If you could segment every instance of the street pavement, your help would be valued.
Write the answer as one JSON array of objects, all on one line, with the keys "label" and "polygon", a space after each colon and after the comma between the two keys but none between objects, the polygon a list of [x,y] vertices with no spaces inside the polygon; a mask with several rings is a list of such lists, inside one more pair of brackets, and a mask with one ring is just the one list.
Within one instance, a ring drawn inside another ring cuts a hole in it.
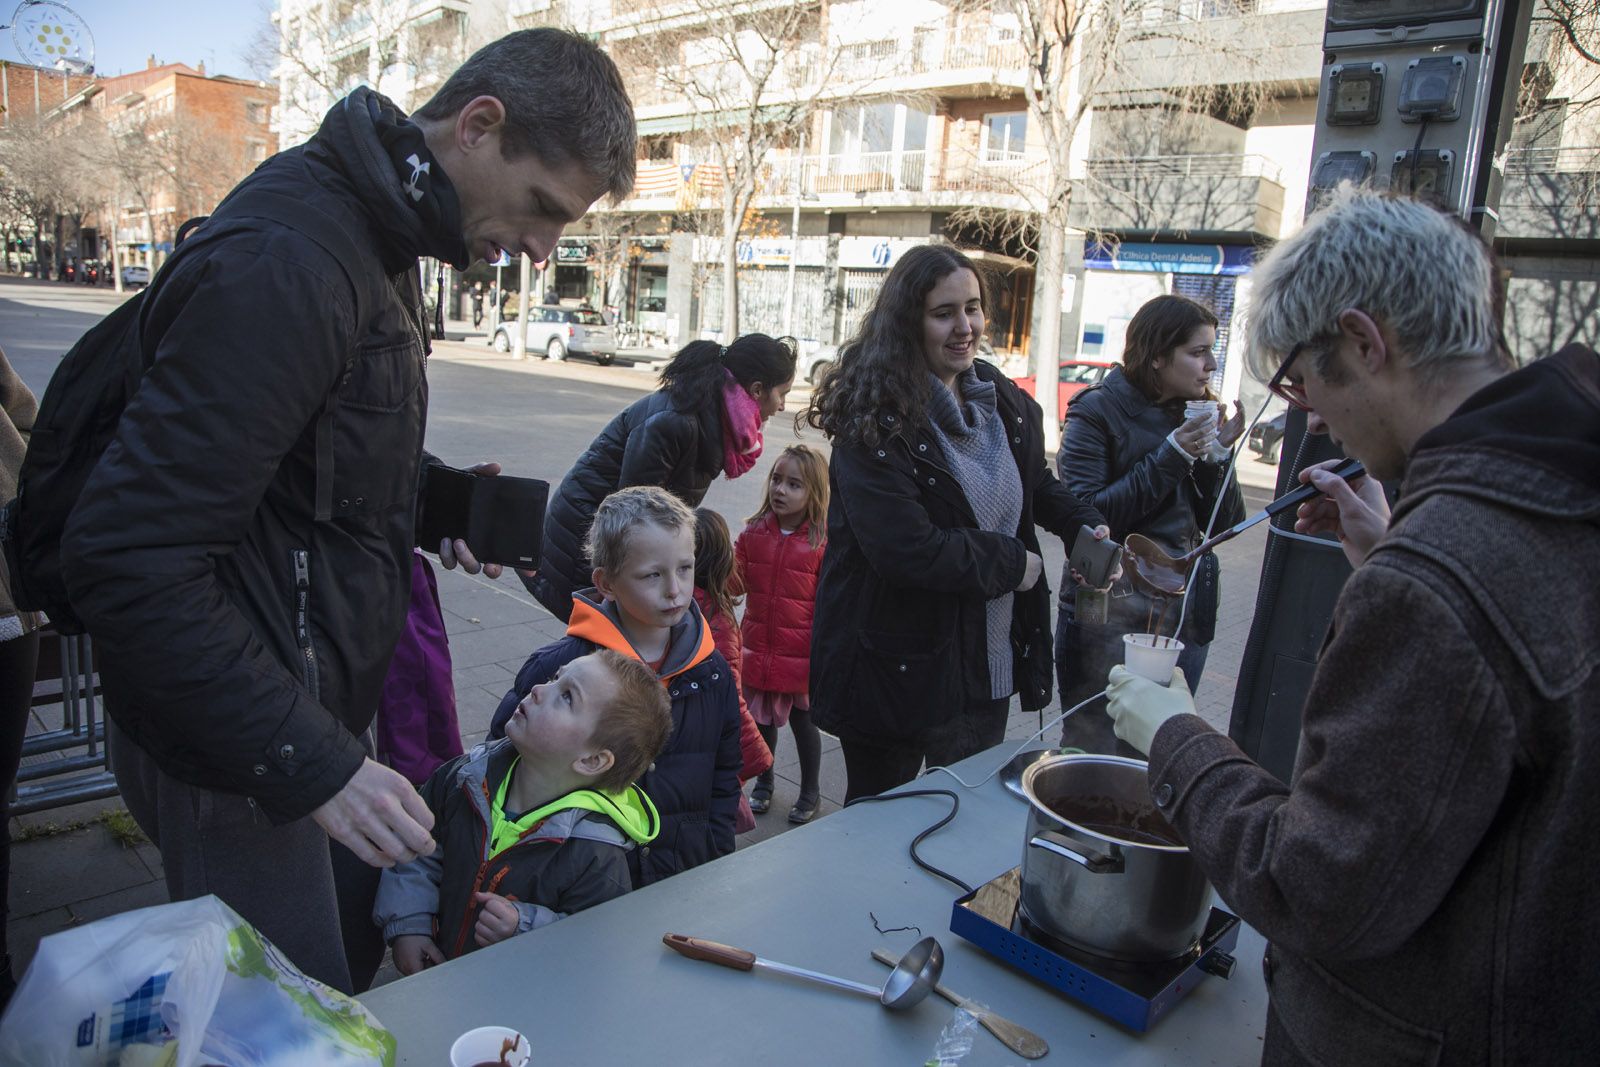
[{"label": "street pavement", "polygon": [[[430,361],[429,450],[453,465],[498,460],[509,474],[542,478],[555,485],[613,414],[654,386],[662,352],[631,349],[606,369],[574,358],[556,364],[536,357],[520,361],[492,350],[467,323],[450,322]],[[149,843],[123,845],[98,816],[122,806],[114,799],[12,819],[13,847],[8,936],[19,975],[43,935],[100,917],[167,901],[159,854]],[[562,629],[509,574],[498,581],[438,569],[440,594],[450,638],[458,712],[465,746],[482,738],[493,710],[530,650],[562,636]],[[42,393],[62,352],[120,300],[112,291],[0,277],[0,347],[35,394]],[[1213,726],[1226,731],[1238,672],[1255,605],[1265,535],[1260,528],[1219,549],[1224,579],[1217,631],[1197,699],[1198,710]],[[798,793],[798,766],[791,737],[779,738],[776,792],[771,810],[738,842],[741,848],[794,829],[785,818]],[[721,512],[736,532],[759,503],[766,464],[740,480],[714,482],[704,504]],[[767,456],[798,440],[827,450],[816,430],[797,435],[791,416],[808,398],[801,384],[789,396],[789,411],[767,424]],[[820,819],[840,808],[846,782],[838,741],[824,737]],[[1246,450],[1238,472],[1251,510],[1268,501],[1275,471]],[[1006,737],[1023,740],[1060,712],[1055,704],[1042,714],[1013,711]],[[1054,586],[1061,578],[1064,549],[1059,539],[1044,535],[1045,573]],[[29,733],[48,728],[36,714]]]}]

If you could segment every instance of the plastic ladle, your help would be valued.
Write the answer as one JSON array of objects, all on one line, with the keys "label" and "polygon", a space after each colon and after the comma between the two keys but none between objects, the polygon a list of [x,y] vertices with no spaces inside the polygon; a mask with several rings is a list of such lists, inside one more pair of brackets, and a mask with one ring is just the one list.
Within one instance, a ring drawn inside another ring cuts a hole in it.
[{"label": "plastic ladle", "polygon": [[[1276,499],[1259,512],[1208,539],[1183,556],[1172,557],[1149,538],[1136,533],[1128,535],[1124,543],[1124,561],[1131,580],[1147,594],[1160,597],[1182,595],[1194,562],[1214,547],[1235,537],[1259,523],[1306,502],[1321,493],[1313,484],[1308,483]],[[1365,474],[1365,468],[1358,460],[1351,458],[1332,468],[1329,472],[1348,481]]]},{"label": "plastic ladle", "polygon": [[708,940],[669,932],[663,936],[663,944],[682,955],[747,972],[759,968],[858,993],[872,998],[889,1010],[905,1010],[927,998],[940,978],[944,960],[943,949],[933,937],[923,938],[898,960],[884,985],[878,987],[761,958],[746,950]]}]

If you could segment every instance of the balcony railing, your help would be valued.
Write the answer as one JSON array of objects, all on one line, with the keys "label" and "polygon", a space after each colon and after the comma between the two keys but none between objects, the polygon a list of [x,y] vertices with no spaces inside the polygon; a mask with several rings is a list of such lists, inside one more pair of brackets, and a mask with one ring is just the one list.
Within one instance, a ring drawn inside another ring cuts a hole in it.
[{"label": "balcony railing", "polygon": [[1282,185],[1282,170],[1278,164],[1265,156],[1250,154],[1198,154],[1098,159],[1088,161],[1086,167],[1087,177],[1116,182],[1159,179],[1168,177],[1189,178],[1243,177],[1260,178]]},{"label": "balcony railing", "polygon": [[[909,44],[893,38],[831,46],[827,51],[811,44],[788,52],[780,60],[780,67],[766,87],[771,93],[808,92],[823,84],[849,86],[904,77],[955,71],[1022,71],[1028,66],[1022,46],[1018,42],[973,43],[953,28],[916,29]],[[680,88],[655,70],[635,68],[624,75],[635,106],[649,106],[679,102],[686,97]],[[744,75],[733,63],[725,63],[721,82],[737,94],[737,82]],[[709,85],[720,75],[716,69],[700,68],[694,76]]]},{"label": "balcony railing", "polygon": [[1600,173],[1600,147],[1585,147],[1522,148],[1508,150],[1505,169],[1507,173],[1532,174],[1567,174]]}]

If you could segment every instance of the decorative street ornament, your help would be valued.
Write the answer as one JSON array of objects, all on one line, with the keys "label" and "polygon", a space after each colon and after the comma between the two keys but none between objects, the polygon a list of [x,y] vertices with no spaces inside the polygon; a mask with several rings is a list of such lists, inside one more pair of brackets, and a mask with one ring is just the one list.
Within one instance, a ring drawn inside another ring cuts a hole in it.
[{"label": "decorative street ornament", "polygon": [[89,74],[94,72],[94,47],[93,38],[86,22],[67,5],[56,0],[22,0],[13,15],[11,26],[14,43],[22,58],[34,66],[59,69],[75,74]]}]

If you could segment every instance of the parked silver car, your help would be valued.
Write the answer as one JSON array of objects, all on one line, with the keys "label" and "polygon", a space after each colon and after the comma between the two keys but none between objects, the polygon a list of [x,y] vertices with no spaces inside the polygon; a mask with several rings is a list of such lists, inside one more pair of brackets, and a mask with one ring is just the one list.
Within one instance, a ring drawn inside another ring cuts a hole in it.
[{"label": "parked silver car", "polygon": [[[601,365],[609,365],[614,361],[617,351],[615,332],[599,312],[591,309],[544,305],[531,308],[529,314],[528,335],[525,347],[527,351],[543,351],[549,359],[558,361],[566,358],[569,354],[591,356]],[[514,318],[498,326],[492,343],[498,351],[507,352],[513,349],[519,322]]]},{"label": "parked silver car", "polygon": [[131,264],[123,267],[121,272],[122,276],[122,284],[127,287],[145,286],[149,284],[151,275],[149,269],[143,265]]}]

